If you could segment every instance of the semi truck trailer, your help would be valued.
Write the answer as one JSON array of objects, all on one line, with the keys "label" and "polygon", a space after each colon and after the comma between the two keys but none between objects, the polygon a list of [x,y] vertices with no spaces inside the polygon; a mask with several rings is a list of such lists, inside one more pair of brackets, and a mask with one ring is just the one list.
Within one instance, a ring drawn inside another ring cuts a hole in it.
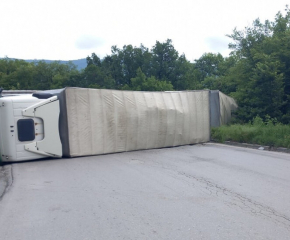
[{"label": "semi truck trailer", "polygon": [[57,90],[42,91],[29,94],[8,95],[0,97],[0,154],[2,162],[23,161],[51,157],[56,158],[85,156],[146,149],[169,147],[206,142],[210,140],[210,131],[211,125],[218,125],[228,121],[231,113],[237,106],[233,99],[217,91],[189,91],[155,92],[125,91],[101,89],[66,88]]}]

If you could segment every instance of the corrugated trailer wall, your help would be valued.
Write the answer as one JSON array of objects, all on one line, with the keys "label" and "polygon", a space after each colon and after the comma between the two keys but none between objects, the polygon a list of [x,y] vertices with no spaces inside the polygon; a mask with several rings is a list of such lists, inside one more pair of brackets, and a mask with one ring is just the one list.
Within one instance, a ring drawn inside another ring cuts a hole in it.
[{"label": "corrugated trailer wall", "polygon": [[65,88],[65,94],[68,130],[69,156],[75,157],[80,156],[119,152],[146,149],[167,147],[205,142],[209,141],[210,137],[210,122],[209,91],[181,92],[144,92],[97,89]]},{"label": "corrugated trailer wall", "polygon": [[220,110],[220,125],[224,125],[229,123],[231,119],[232,115],[232,111],[233,113],[238,107],[238,106],[234,99],[226,95],[219,91]]}]

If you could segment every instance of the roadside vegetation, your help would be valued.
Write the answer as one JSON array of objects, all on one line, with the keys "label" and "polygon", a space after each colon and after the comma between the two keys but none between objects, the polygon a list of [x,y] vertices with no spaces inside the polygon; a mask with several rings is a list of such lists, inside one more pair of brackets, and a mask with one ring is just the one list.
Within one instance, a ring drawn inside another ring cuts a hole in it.
[{"label": "roadside vegetation", "polygon": [[255,117],[254,120],[246,124],[234,124],[226,126],[222,126],[218,128],[212,128],[212,139],[222,143],[226,141],[231,141],[243,143],[247,143],[263,145],[268,146],[279,147],[290,148],[290,125],[284,125],[276,121],[276,119],[272,119],[268,117],[265,121],[259,117]]}]

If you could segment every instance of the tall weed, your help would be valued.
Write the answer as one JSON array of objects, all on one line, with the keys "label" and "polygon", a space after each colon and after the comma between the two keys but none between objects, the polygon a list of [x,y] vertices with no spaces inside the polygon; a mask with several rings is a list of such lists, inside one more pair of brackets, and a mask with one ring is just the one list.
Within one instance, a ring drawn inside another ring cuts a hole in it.
[{"label": "tall weed", "polygon": [[221,142],[228,141],[232,141],[244,143],[248,143],[264,145],[277,147],[281,147],[290,148],[290,125],[285,125],[278,123],[276,119],[271,119],[270,117],[266,117],[266,119],[264,122],[260,117],[256,117],[250,122],[246,124],[234,124],[226,126],[222,126],[217,128],[212,128],[212,139]]}]

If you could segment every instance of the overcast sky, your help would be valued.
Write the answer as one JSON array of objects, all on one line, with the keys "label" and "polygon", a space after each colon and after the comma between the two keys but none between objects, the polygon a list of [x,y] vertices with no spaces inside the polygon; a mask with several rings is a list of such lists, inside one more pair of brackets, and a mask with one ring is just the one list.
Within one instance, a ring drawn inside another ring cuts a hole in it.
[{"label": "overcast sky", "polygon": [[140,46],[141,43],[150,49],[158,41],[163,42],[167,39],[172,39],[174,47],[180,54],[184,53],[190,61],[197,59],[205,52],[221,52],[225,57],[229,54],[228,44],[231,40],[224,35],[231,34],[234,28],[242,29],[252,23],[256,18],[274,20],[275,14],[279,11],[283,12],[288,1],[282,0],[179,0],[172,1],[168,0],[44,0],[0,0],[0,57],[7,56],[11,58],[31,59],[70,60],[85,58],[95,52],[98,56],[103,57],[111,53],[111,46],[116,45],[120,48],[126,45]]}]

